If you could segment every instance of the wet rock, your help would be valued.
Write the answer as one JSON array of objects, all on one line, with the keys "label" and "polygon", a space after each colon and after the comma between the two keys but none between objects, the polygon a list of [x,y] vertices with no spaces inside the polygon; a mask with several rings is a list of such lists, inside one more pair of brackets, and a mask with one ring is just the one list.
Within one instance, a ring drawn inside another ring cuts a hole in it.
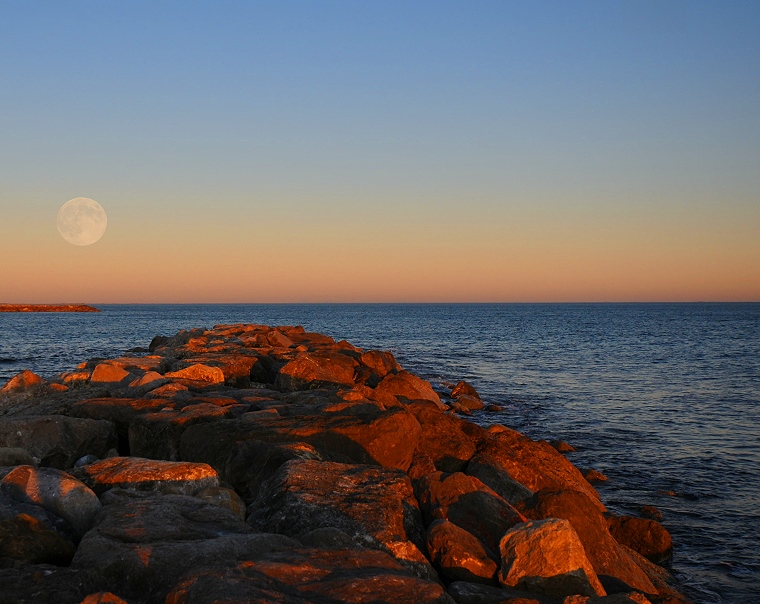
[{"label": "wet rock", "polygon": [[455,399],[455,404],[456,404],[470,411],[475,410],[479,410],[484,409],[485,405],[478,396],[477,397],[466,395],[462,395]]},{"label": "wet rock", "polygon": [[642,517],[657,521],[658,522],[662,522],[663,518],[663,514],[659,509],[654,506],[650,505],[645,505],[640,507],[640,513]]},{"label": "wet rock", "polygon": [[433,389],[430,383],[404,370],[386,375],[374,391],[373,398],[391,406],[397,404],[420,400],[427,400],[433,402],[441,410],[446,409]]},{"label": "wet rock", "polygon": [[352,385],[354,381],[354,372],[357,365],[355,360],[346,355],[338,353],[300,353],[297,357],[287,363],[280,369],[274,382],[276,388],[287,391],[294,391],[341,385]]},{"label": "wet rock", "polygon": [[581,471],[585,479],[589,482],[606,482],[608,479],[608,477],[602,473],[594,469],[589,468]]},{"label": "wet rock", "polygon": [[23,448],[40,461],[39,465],[65,469],[72,467],[76,460],[87,454],[93,454],[101,458],[110,448],[117,446],[117,437],[111,422],[68,417],[57,415],[39,417],[6,417],[0,424],[0,447]]},{"label": "wet rock", "polygon": [[141,491],[152,491],[167,493],[192,495],[208,487],[219,486],[217,474],[214,469],[206,464],[185,462],[171,462],[132,457],[114,457],[72,470],[72,474],[92,489],[96,494],[100,495],[108,490],[116,487]]},{"label": "wet rock", "polygon": [[567,596],[577,594],[589,596],[598,595],[603,597],[606,593],[586,555],[584,548],[568,520],[551,518],[543,520],[527,522],[514,527],[504,535],[500,542],[500,550],[502,563],[498,578],[502,584],[513,587],[519,586],[531,591],[550,595]]},{"label": "wet rock", "polygon": [[29,452],[22,448],[18,447],[0,447],[0,467],[5,466],[32,465],[32,466],[36,465],[34,459]]},{"label": "wet rock", "polygon": [[448,582],[455,581],[466,581],[490,584],[495,584],[495,575],[498,567],[493,554],[488,552],[483,543],[474,536],[458,526],[446,520],[437,520],[430,525],[426,539],[427,547],[431,561],[443,579]]},{"label": "wet rock", "polygon": [[360,604],[371,602],[375,604],[453,604],[440,584],[408,575],[403,567],[386,553],[369,550],[316,550],[303,548],[284,552],[271,552],[237,564],[200,570],[184,577],[167,596],[166,604],[210,604],[221,601],[232,604],[245,604],[253,602],[276,602],[286,604],[333,604],[341,602]]},{"label": "wet rock", "polygon": [[634,550],[656,564],[666,563],[671,557],[673,544],[669,532],[659,523],[653,520],[628,516],[612,516],[607,518],[607,524],[610,532],[617,542]]},{"label": "wet rock", "polygon": [[224,372],[218,367],[213,367],[198,363],[186,368],[171,372],[167,372],[164,376],[166,378],[188,380],[210,384],[221,384],[225,382]]},{"label": "wet rock", "polygon": [[552,489],[574,489],[586,494],[596,502],[600,511],[604,511],[604,507],[599,500],[599,495],[576,468],[562,455],[546,442],[534,441],[518,432],[499,425],[499,432],[492,432],[490,440],[480,448],[479,452],[491,455],[510,477],[535,492],[545,488]]},{"label": "wet rock", "polygon": [[70,475],[54,468],[37,468],[30,466],[19,466],[4,477],[0,483],[0,491],[19,502],[37,505],[66,521],[74,530],[80,539],[92,525],[94,519],[101,508],[101,503],[93,491]]},{"label": "wet rock", "polygon": [[50,563],[60,565],[68,564],[75,552],[76,535],[68,523],[38,505],[19,502],[0,490],[0,558],[5,557],[32,563]]},{"label": "wet rock", "polygon": [[299,460],[293,460],[284,464],[270,481],[266,483],[257,499],[249,508],[249,523],[260,530],[297,537],[318,528],[333,527],[342,531],[364,547],[386,551],[420,577],[437,577],[422,553],[424,549],[424,532],[417,503],[408,477],[400,470],[370,466]]},{"label": "wet rock", "polygon": [[267,551],[297,547],[299,543],[280,535],[268,535],[256,534],[231,511],[196,498],[178,495],[145,494],[138,496],[112,491],[115,495],[109,498],[98,517],[96,526],[84,536],[71,565],[73,569],[91,569],[103,576],[109,589],[129,601],[163,603],[167,593],[183,575],[194,569],[212,565],[220,561],[233,563]]},{"label": "wet rock", "polygon": [[554,439],[549,441],[549,445],[551,446],[560,453],[574,452],[577,450],[573,446],[566,442],[562,440],[558,439]]},{"label": "wet rock", "polygon": [[461,426],[464,422],[448,414],[441,413],[435,404],[428,402],[413,403],[406,407],[414,416],[422,427],[417,450],[421,453],[428,455],[433,461],[437,469],[446,472],[455,472],[463,469],[469,460],[476,452],[476,448],[472,441],[463,431]]},{"label": "wet rock", "polygon": [[451,398],[456,399],[465,396],[471,397],[479,400],[480,397],[477,391],[472,385],[465,381],[459,381],[452,389],[451,394]]},{"label": "wet rock", "polygon": [[635,551],[623,545],[621,547],[627,554],[647,576],[654,586],[659,594],[660,598],[656,600],[657,604],[691,604],[688,600],[679,590],[679,586],[674,577],[666,570],[660,566],[653,563]]},{"label": "wet rock", "polygon": [[[98,457],[94,455],[89,454],[82,457],[75,462],[74,467],[79,467],[83,466],[88,465],[97,461],[100,461]],[[105,455],[108,456],[108,453]]]},{"label": "wet rock", "polygon": [[426,525],[438,519],[446,519],[472,534],[486,545],[492,551],[498,551],[500,537],[510,528],[516,524],[523,522],[525,518],[502,498],[476,478],[460,473],[448,474],[438,472],[422,477],[415,485],[415,491]]},{"label": "wet rock", "polygon": [[526,516],[532,519],[558,518],[568,520],[577,534],[602,584],[607,585],[607,576],[628,586],[627,591],[637,590],[647,593],[655,593],[654,587],[646,576],[630,557],[621,548],[609,532],[605,519],[599,509],[596,501],[580,491],[568,490],[553,491],[546,489],[538,492],[529,500],[520,505],[520,511]]},{"label": "wet rock", "polygon": [[502,497],[513,506],[531,497],[534,493],[525,486],[514,480],[504,471],[496,459],[486,454],[478,454],[467,463],[466,474],[478,479]]},{"label": "wet rock", "polygon": [[8,394],[21,392],[33,389],[34,387],[42,385],[46,383],[44,379],[38,375],[28,370],[24,370],[13,377],[0,389],[0,394]]},{"label": "wet rock", "polygon": [[86,600],[88,595],[105,588],[106,584],[105,580],[92,570],[75,570],[44,564],[27,564],[23,563],[7,564],[0,562],[0,604],[79,604],[83,602],[91,603]]}]

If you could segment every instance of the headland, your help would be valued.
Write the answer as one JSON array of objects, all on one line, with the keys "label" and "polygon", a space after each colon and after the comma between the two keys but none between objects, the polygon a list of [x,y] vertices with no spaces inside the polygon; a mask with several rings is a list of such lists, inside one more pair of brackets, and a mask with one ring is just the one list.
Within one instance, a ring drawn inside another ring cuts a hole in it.
[{"label": "headland", "polygon": [[59,603],[165,603],[258,602],[327,603],[351,602],[497,604],[677,604],[686,602],[664,566],[673,547],[667,530],[656,520],[657,509],[642,510],[642,517],[609,514],[591,482],[604,476],[579,470],[563,455],[568,443],[535,441],[503,425],[480,426],[466,419],[472,409],[489,409],[472,385],[462,381],[444,393],[402,368],[390,352],[366,349],[294,326],[221,325],[153,338],[146,354],[84,361],[76,369],[47,380],[25,370],[0,389],[0,593],[16,602]]},{"label": "headland", "polygon": [[0,312],[100,312],[100,310],[92,306],[81,304],[0,304]]}]

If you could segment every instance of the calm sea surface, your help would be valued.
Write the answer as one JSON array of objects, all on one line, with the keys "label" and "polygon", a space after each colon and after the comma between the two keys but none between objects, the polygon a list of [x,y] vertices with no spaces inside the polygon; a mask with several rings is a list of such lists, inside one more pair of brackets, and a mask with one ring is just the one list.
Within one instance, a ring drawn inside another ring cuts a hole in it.
[{"label": "calm sea surface", "polygon": [[575,465],[599,469],[611,479],[599,491],[612,511],[634,513],[642,503],[658,506],[676,543],[672,567],[696,602],[757,603],[760,599],[760,303],[748,304],[304,305],[104,305],[98,314],[0,314],[0,383],[26,367],[46,377],[70,369],[87,358],[114,356],[136,346],[147,346],[154,334],[170,335],[181,329],[239,322],[303,326],[364,347],[393,350],[402,365],[434,382],[471,380],[486,401],[504,405],[505,412],[475,417],[481,423],[500,422],[538,438],[563,438],[579,450],[570,456]]}]

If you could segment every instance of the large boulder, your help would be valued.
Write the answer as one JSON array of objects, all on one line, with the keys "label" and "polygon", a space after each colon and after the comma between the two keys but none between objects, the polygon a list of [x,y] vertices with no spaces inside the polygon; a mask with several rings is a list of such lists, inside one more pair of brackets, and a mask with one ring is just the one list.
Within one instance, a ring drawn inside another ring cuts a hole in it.
[{"label": "large boulder", "polygon": [[176,495],[142,494],[114,491],[104,496],[104,506],[97,519],[96,526],[88,532],[82,540],[71,564],[71,568],[94,570],[104,577],[109,589],[129,601],[163,603],[167,594],[182,576],[195,569],[213,565],[220,561],[232,564],[238,560],[245,560],[264,551],[297,547],[298,543],[283,536],[257,534],[231,511],[194,497]]},{"label": "large boulder", "polygon": [[363,465],[355,465],[305,460],[291,460],[282,465],[278,471],[264,486],[258,498],[250,505],[248,522],[259,530],[297,537],[319,528],[332,527],[339,529],[363,546],[388,552],[401,563],[422,577],[436,577],[435,573],[421,552],[425,550],[424,533],[419,510],[410,481],[402,470]]},{"label": "large boulder", "polygon": [[480,447],[479,452],[490,455],[511,478],[534,492],[544,489],[574,489],[584,493],[595,502],[600,511],[605,511],[594,488],[587,482],[579,470],[561,454],[544,441],[534,441],[516,431],[501,427],[500,432],[491,435],[491,438]]},{"label": "large boulder", "polygon": [[430,559],[442,578],[448,582],[455,581],[466,581],[490,584],[495,583],[495,575],[498,567],[493,554],[489,552],[480,540],[460,527],[446,520],[437,520],[431,524],[428,530],[426,541]]},{"label": "large boulder", "polygon": [[113,488],[117,488],[165,493],[192,495],[208,487],[219,486],[217,472],[207,464],[186,462],[174,462],[132,457],[113,457],[76,468],[70,472],[99,495]]},{"label": "large boulder", "polygon": [[192,572],[182,578],[166,597],[166,604],[212,604],[222,601],[229,603],[335,604],[339,602],[361,604],[370,602],[374,604],[454,604],[439,583],[409,575],[401,565],[386,553],[363,549],[342,549],[324,550],[301,548],[287,551],[274,551],[255,555],[252,559],[232,565],[227,564]]},{"label": "large boulder", "polygon": [[526,520],[521,514],[501,497],[477,479],[461,473],[448,474],[436,472],[424,476],[415,483],[415,490],[425,522],[429,525],[437,519],[446,519],[475,536],[494,552],[498,551],[499,539],[509,528]]},{"label": "large boulder", "polygon": [[529,518],[537,520],[549,518],[558,518],[568,520],[577,534],[595,571],[603,584],[610,587],[609,592],[625,591],[620,582],[628,586],[627,591],[637,590],[653,595],[656,590],[646,575],[626,553],[610,534],[604,517],[598,508],[597,501],[580,491],[568,490],[553,491],[547,489],[538,492],[520,506],[520,510]]},{"label": "large boulder", "polygon": [[8,394],[26,391],[32,389],[36,386],[44,385],[45,381],[43,378],[29,370],[24,370],[12,377],[0,390],[0,394]]},{"label": "large boulder", "polygon": [[442,413],[433,402],[419,402],[407,406],[408,410],[415,416],[421,427],[421,433],[417,449],[420,453],[428,455],[433,461],[437,469],[446,472],[456,472],[462,470],[469,460],[476,453],[476,448],[473,442],[464,432],[461,427],[462,421],[451,415]]},{"label": "large boulder", "polygon": [[400,366],[396,361],[392,353],[386,351],[370,350],[361,354],[358,359],[360,363],[368,368],[381,379],[390,373],[397,373],[402,370]]},{"label": "large boulder", "polygon": [[165,378],[172,379],[187,380],[209,384],[220,384],[225,382],[225,376],[223,370],[218,367],[213,367],[202,363],[198,363],[176,371],[164,373]]},{"label": "large boulder", "polygon": [[29,466],[19,466],[4,477],[0,483],[0,491],[19,502],[37,505],[68,522],[80,539],[92,525],[95,517],[102,507],[96,494],[84,484],[65,472],[52,468],[37,468]]},{"label": "large boulder", "polygon": [[110,449],[116,447],[118,440],[112,422],[76,418],[57,415],[40,417],[6,417],[0,424],[0,447],[19,447],[29,452],[41,465],[65,470],[72,467],[76,461],[85,455],[90,454],[103,458]]},{"label": "large boulder", "polygon": [[274,383],[276,388],[283,390],[293,391],[341,385],[352,385],[354,381],[354,373],[357,362],[349,356],[339,353],[300,353],[296,358],[286,363],[279,371]]},{"label": "large boulder", "polygon": [[504,585],[512,587],[518,586],[534,592],[560,596],[569,596],[577,594],[586,596],[607,595],[586,555],[584,548],[568,520],[551,518],[546,520],[526,522],[515,526],[503,536],[500,542],[500,551],[502,563],[498,580]]},{"label": "large boulder", "polygon": [[660,523],[653,520],[628,516],[612,516],[607,518],[607,524],[610,532],[617,542],[634,550],[654,563],[662,564],[671,558],[673,545],[671,535]]},{"label": "large boulder", "polygon": [[69,524],[59,517],[37,505],[17,501],[4,492],[0,491],[0,558],[10,558],[32,563],[48,563],[64,565],[68,564],[75,552],[76,534]]},{"label": "large boulder", "polygon": [[427,400],[436,404],[441,410],[445,409],[438,395],[433,389],[430,383],[407,371],[402,370],[397,373],[388,373],[373,391],[373,398],[391,406],[418,400]]},{"label": "large boulder", "polygon": [[563,597],[545,595],[532,592],[528,592],[523,589],[506,587],[507,586],[495,587],[478,583],[456,581],[449,585],[447,591],[458,604],[565,604]]}]

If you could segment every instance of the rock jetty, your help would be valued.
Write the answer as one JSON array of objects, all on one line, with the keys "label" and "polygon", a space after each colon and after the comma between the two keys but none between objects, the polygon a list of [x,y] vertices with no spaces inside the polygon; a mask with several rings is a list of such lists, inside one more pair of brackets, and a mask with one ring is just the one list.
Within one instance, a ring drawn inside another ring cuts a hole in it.
[{"label": "rock jetty", "polygon": [[57,305],[39,304],[0,304],[0,312],[100,312],[100,310],[92,306],[81,304],[61,304]]},{"label": "rock jetty", "polygon": [[484,405],[474,387],[463,382],[443,393],[401,367],[390,352],[364,349],[293,326],[223,325],[154,338],[145,354],[89,361],[48,381],[26,370],[0,389],[0,603],[164,603],[168,604],[255,603],[564,604],[685,603],[662,564],[672,548],[669,534],[657,520],[610,515],[589,480],[556,448],[498,424],[483,428],[465,418]]}]

